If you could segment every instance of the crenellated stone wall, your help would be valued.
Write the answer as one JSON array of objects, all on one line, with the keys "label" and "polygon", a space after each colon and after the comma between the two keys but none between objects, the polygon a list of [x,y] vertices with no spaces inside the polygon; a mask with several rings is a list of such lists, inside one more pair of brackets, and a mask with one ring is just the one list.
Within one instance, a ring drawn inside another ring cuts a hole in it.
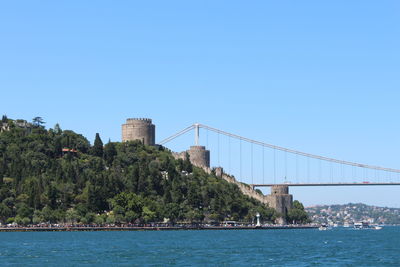
[{"label": "crenellated stone wall", "polygon": [[261,194],[256,191],[249,185],[242,183],[238,182],[235,178],[226,174],[222,174],[221,177],[225,180],[238,186],[242,193],[261,202],[262,203],[274,209],[281,215],[278,219],[278,223],[282,224],[286,224],[286,217],[287,213],[293,206],[293,196],[289,192],[288,186],[272,186],[270,195],[265,195]]},{"label": "crenellated stone wall", "polygon": [[[225,174],[221,167],[216,167],[215,172],[216,176],[229,182],[237,185],[243,194],[255,199],[268,206],[275,209],[281,216],[279,220],[280,223],[286,223],[285,218],[288,211],[292,208],[293,202],[293,196],[289,194],[288,186],[272,186],[270,195],[264,195],[257,192],[249,185],[239,182],[232,176]],[[141,118],[136,118],[132,119],[127,119],[126,123],[122,125],[122,141],[141,140],[146,145],[155,145],[155,125],[153,125],[151,119]],[[210,164],[210,151],[204,146],[191,146],[189,150],[179,153],[171,152],[175,159],[186,159],[187,155],[189,155],[191,163],[195,166],[202,168],[205,171],[210,174],[211,173]]]},{"label": "crenellated stone wall", "polygon": [[172,152],[172,156],[173,155],[175,159],[181,159],[185,160],[186,158],[186,153],[188,154],[190,158],[190,162],[195,166],[205,169],[209,168],[210,166],[210,151],[206,150],[204,146],[191,146],[189,150],[178,153],[176,152]]},{"label": "crenellated stone wall", "polygon": [[[286,224],[286,217],[287,213],[293,206],[293,196],[289,192],[289,187],[285,185],[273,186],[271,188],[271,194],[267,195],[263,195],[256,191],[249,185],[238,181],[232,176],[228,175],[224,173],[222,167],[216,167],[215,172],[216,176],[221,178],[230,183],[236,184],[240,190],[243,194],[257,200],[266,205],[274,209],[278,212],[280,216],[277,220],[277,223]],[[211,173],[211,168],[203,168],[207,173]]]},{"label": "crenellated stone wall", "polygon": [[[267,195],[261,194],[253,189],[250,185],[237,181],[234,177],[224,173],[222,167],[216,167],[214,170],[217,177],[221,178],[230,183],[236,184],[238,186],[242,193],[261,202],[262,203],[274,209],[278,212],[280,216],[277,221],[278,223],[282,224],[286,224],[286,216],[288,211],[292,208],[293,204],[293,196],[289,192],[289,187],[285,185],[273,186],[271,188],[271,194]],[[179,158],[184,159],[186,158],[186,152],[190,155],[190,160],[193,165],[200,167],[210,175],[212,171],[209,167],[209,151],[204,149],[205,147],[196,146],[192,147],[187,151],[183,152],[179,153],[173,152],[173,156],[177,159]]]}]

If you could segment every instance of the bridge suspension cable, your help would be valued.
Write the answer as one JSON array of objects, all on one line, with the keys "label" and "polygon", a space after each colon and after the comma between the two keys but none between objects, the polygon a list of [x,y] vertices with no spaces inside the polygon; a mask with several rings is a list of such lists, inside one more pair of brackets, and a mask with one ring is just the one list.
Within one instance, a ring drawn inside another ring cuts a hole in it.
[{"label": "bridge suspension cable", "polygon": [[215,132],[221,134],[238,139],[255,144],[266,147],[297,155],[300,155],[308,158],[312,158],[325,161],[341,164],[358,167],[362,168],[371,169],[396,173],[400,173],[400,169],[387,168],[383,167],[364,164],[353,162],[335,159],[327,157],[317,155],[303,152],[274,145],[254,140],[234,134],[229,133],[203,124],[199,124],[199,128],[204,128]]},{"label": "bridge suspension cable", "polygon": [[190,126],[169,137],[159,142],[160,145],[163,145],[184,134],[189,131],[195,128],[197,126],[194,124]]},{"label": "bridge suspension cable", "polygon": [[275,151],[277,150],[297,155],[303,156],[307,158],[311,158],[328,162],[357,167],[376,170],[396,173],[400,173],[400,169],[387,168],[383,167],[364,164],[336,159],[317,155],[303,152],[278,146],[258,141],[248,138],[234,134],[223,131],[203,124],[194,124],[179,132],[159,142],[160,145],[163,145],[167,143],[189,131],[197,127],[201,128],[236,139],[265,147],[271,148]]}]

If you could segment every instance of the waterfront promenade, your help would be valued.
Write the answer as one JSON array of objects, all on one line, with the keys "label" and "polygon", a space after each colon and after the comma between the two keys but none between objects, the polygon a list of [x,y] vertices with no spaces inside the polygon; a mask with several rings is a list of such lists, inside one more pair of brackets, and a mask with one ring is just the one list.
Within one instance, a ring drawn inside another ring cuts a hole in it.
[{"label": "waterfront promenade", "polygon": [[177,230],[266,230],[289,229],[314,229],[320,226],[312,224],[313,225],[283,225],[247,226],[225,226],[197,225],[190,225],[168,226],[116,226],[108,225],[110,226],[74,225],[71,226],[67,225],[57,225],[35,226],[8,226],[0,227],[0,232],[37,232],[60,231],[154,231]]}]

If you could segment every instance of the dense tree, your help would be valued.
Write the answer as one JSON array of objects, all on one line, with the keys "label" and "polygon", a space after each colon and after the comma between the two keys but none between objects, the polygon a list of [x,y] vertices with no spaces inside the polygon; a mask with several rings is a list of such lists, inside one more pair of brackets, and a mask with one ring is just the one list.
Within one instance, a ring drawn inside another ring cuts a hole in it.
[{"label": "dense tree", "polygon": [[182,166],[183,171],[185,171],[189,173],[191,173],[193,170],[192,165],[190,161],[190,156],[186,151],[185,160],[183,162],[183,166]]},{"label": "dense tree", "polygon": [[93,147],[92,148],[92,155],[99,157],[103,157],[103,143],[100,137],[99,133],[96,133]]},{"label": "dense tree", "polygon": [[[89,141],[81,135],[69,130],[62,130],[56,125],[53,129],[47,130],[43,127],[36,127],[31,131],[24,128],[13,127],[8,131],[0,132],[0,179],[0,219],[2,223],[16,222],[22,224],[48,222],[93,223],[142,223],[159,222],[166,219],[172,222],[184,221],[191,222],[212,221],[230,219],[242,221],[252,221],[257,211],[261,214],[263,221],[274,221],[276,214],[273,210],[262,205],[257,201],[242,194],[238,187],[207,173],[191,164],[188,157],[184,160],[175,160],[170,152],[160,147],[145,146],[140,141],[124,142],[108,142],[104,148],[99,134],[96,134],[94,145],[90,146]],[[290,218],[297,222],[304,219],[303,213],[295,214],[305,210],[295,204],[295,210],[290,212]],[[41,118],[37,122],[38,126],[43,122]]]},{"label": "dense tree", "polygon": [[293,203],[293,208],[288,211],[287,216],[287,220],[288,222],[296,224],[301,223],[306,223],[310,222],[307,213],[304,209],[304,208],[303,204],[296,200]]},{"label": "dense tree", "polygon": [[4,221],[3,222],[7,220],[7,218],[11,217],[12,213],[12,210],[6,205],[2,203],[0,203],[0,221]]},{"label": "dense tree", "polygon": [[62,134],[62,130],[59,124],[57,122],[56,125],[55,125],[53,130],[56,135],[58,135]]},{"label": "dense tree", "polygon": [[45,123],[42,117],[36,116],[38,117],[34,117],[32,120],[33,125],[37,127],[42,127]]},{"label": "dense tree", "polygon": [[104,146],[104,158],[107,164],[108,165],[110,166],[114,160],[116,155],[117,155],[116,145],[110,141]]}]

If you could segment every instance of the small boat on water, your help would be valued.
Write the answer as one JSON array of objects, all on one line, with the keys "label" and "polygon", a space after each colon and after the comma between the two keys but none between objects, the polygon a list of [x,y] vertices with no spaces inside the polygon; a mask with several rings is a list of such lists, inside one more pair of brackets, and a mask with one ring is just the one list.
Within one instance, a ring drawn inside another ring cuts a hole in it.
[{"label": "small boat on water", "polygon": [[377,230],[381,230],[383,227],[379,225],[372,225],[372,229]]},{"label": "small boat on water", "polygon": [[323,231],[328,230],[328,226],[325,224],[321,224],[319,228],[317,228],[321,231]]},{"label": "small boat on water", "polygon": [[354,223],[354,228],[357,229],[366,229],[370,228],[369,223],[367,222],[358,222]]},{"label": "small boat on water", "polygon": [[383,227],[377,224],[371,225],[370,226],[368,222],[357,222],[359,223],[354,223],[354,228],[357,229],[366,229],[381,230]]}]

